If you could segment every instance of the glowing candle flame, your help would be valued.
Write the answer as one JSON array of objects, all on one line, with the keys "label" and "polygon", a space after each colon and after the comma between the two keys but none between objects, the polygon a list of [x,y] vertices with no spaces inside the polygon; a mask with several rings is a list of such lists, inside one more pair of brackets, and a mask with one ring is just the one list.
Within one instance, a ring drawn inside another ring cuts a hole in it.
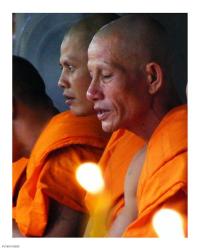
[{"label": "glowing candle flame", "polygon": [[161,209],[154,215],[153,220],[153,225],[155,230],[158,235],[158,237],[173,238],[177,238],[184,237],[183,225],[183,221],[180,215],[175,211],[171,209]]},{"label": "glowing candle flame", "polygon": [[84,163],[79,166],[76,172],[76,177],[80,185],[87,191],[91,193],[97,193],[103,190],[104,186],[104,182],[101,171],[100,167],[97,164],[93,163]]}]

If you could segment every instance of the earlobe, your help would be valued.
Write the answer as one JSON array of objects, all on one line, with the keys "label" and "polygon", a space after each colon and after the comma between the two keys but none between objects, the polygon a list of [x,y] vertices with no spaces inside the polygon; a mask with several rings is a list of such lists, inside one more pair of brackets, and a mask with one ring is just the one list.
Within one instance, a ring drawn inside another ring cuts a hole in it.
[{"label": "earlobe", "polygon": [[156,63],[152,62],[146,65],[146,72],[147,76],[148,88],[149,94],[153,95],[154,94],[160,89],[163,83],[163,73],[160,65]]}]

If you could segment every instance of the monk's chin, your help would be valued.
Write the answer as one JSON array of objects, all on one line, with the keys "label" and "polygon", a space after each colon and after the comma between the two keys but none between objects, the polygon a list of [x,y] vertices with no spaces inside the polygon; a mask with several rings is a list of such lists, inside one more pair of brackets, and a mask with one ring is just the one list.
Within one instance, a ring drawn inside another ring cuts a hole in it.
[{"label": "monk's chin", "polygon": [[96,114],[94,113],[96,112],[92,109],[74,109],[72,108],[70,109],[73,114],[77,116],[88,116]]},{"label": "monk's chin", "polygon": [[102,126],[102,130],[107,133],[111,133],[119,129],[118,127],[113,125],[114,124],[110,124],[104,121],[101,122]]}]

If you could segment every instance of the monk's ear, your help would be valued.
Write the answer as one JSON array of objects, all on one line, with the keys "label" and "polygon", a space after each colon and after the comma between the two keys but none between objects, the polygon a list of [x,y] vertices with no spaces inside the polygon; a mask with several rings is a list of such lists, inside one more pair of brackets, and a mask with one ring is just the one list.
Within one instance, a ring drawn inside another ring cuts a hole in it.
[{"label": "monk's ear", "polygon": [[147,64],[145,69],[146,71],[148,86],[149,94],[155,94],[161,87],[163,83],[163,73],[160,65],[154,62],[151,62]]}]

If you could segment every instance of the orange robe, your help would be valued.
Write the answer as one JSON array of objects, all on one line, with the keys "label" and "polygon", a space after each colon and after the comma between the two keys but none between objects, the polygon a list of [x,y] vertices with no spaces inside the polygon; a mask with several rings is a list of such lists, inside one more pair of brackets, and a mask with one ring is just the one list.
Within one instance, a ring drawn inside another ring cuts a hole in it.
[{"label": "orange robe", "polygon": [[[99,162],[102,169],[106,188],[102,195],[106,194],[106,203],[109,203],[109,208],[108,206],[109,213],[107,217],[107,227],[109,228],[112,223],[115,219],[117,215],[120,211],[124,204],[124,182],[127,170],[132,159],[139,149],[141,149],[144,144],[144,141],[133,133],[123,129],[119,129],[118,131],[114,132]],[[98,199],[103,199],[95,195],[87,194],[86,199],[86,204],[91,214],[93,213],[96,208],[95,203],[96,205]],[[97,236],[103,236],[102,234]]]},{"label": "orange robe", "polygon": [[49,197],[64,205],[78,211],[85,212],[86,210],[84,204],[85,192],[76,181],[75,176],[75,171],[79,164],[88,161],[98,162],[109,136],[102,131],[100,122],[96,118],[96,116],[79,117],[75,116],[69,111],[54,116],[45,128],[38,139],[31,153],[27,167],[26,180],[19,193],[16,206],[15,217],[16,222],[21,233],[26,236],[42,236],[45,230],[48,220]]},{"label": "orange robe", "polygon": [[28,160],[29,159],[22,157],[24,158],[21,158],[17,161],[12,164],[12,188],[13,206],[13,218],[15,218],[15,205],[18,193],[22,183],[22,178],[25,172],[27,166]]},{"label": "orange robe", "polygon": [[187,236],[187,109],[185,105],[182,105],[170,111],[163,119],[152,135],[148,144],[147,153],[146,157],[138,185],[137,194],[137,202],[139,213],[138,217],[134,222],[129,225],[123,234],[123,237],[156,237],[158,236],[152,226],[152,219],[155,212],[162,208],[170,208],[179,212],[183,219],[184,223],[184,231]]},{"label": "orange robe", "polygon": [[26,168],[28,161],[28,159],[23,157],[24,158],[21,158],[17,161],[12,164],[12,189],[13,197],[16,189],[17,184]]}]

